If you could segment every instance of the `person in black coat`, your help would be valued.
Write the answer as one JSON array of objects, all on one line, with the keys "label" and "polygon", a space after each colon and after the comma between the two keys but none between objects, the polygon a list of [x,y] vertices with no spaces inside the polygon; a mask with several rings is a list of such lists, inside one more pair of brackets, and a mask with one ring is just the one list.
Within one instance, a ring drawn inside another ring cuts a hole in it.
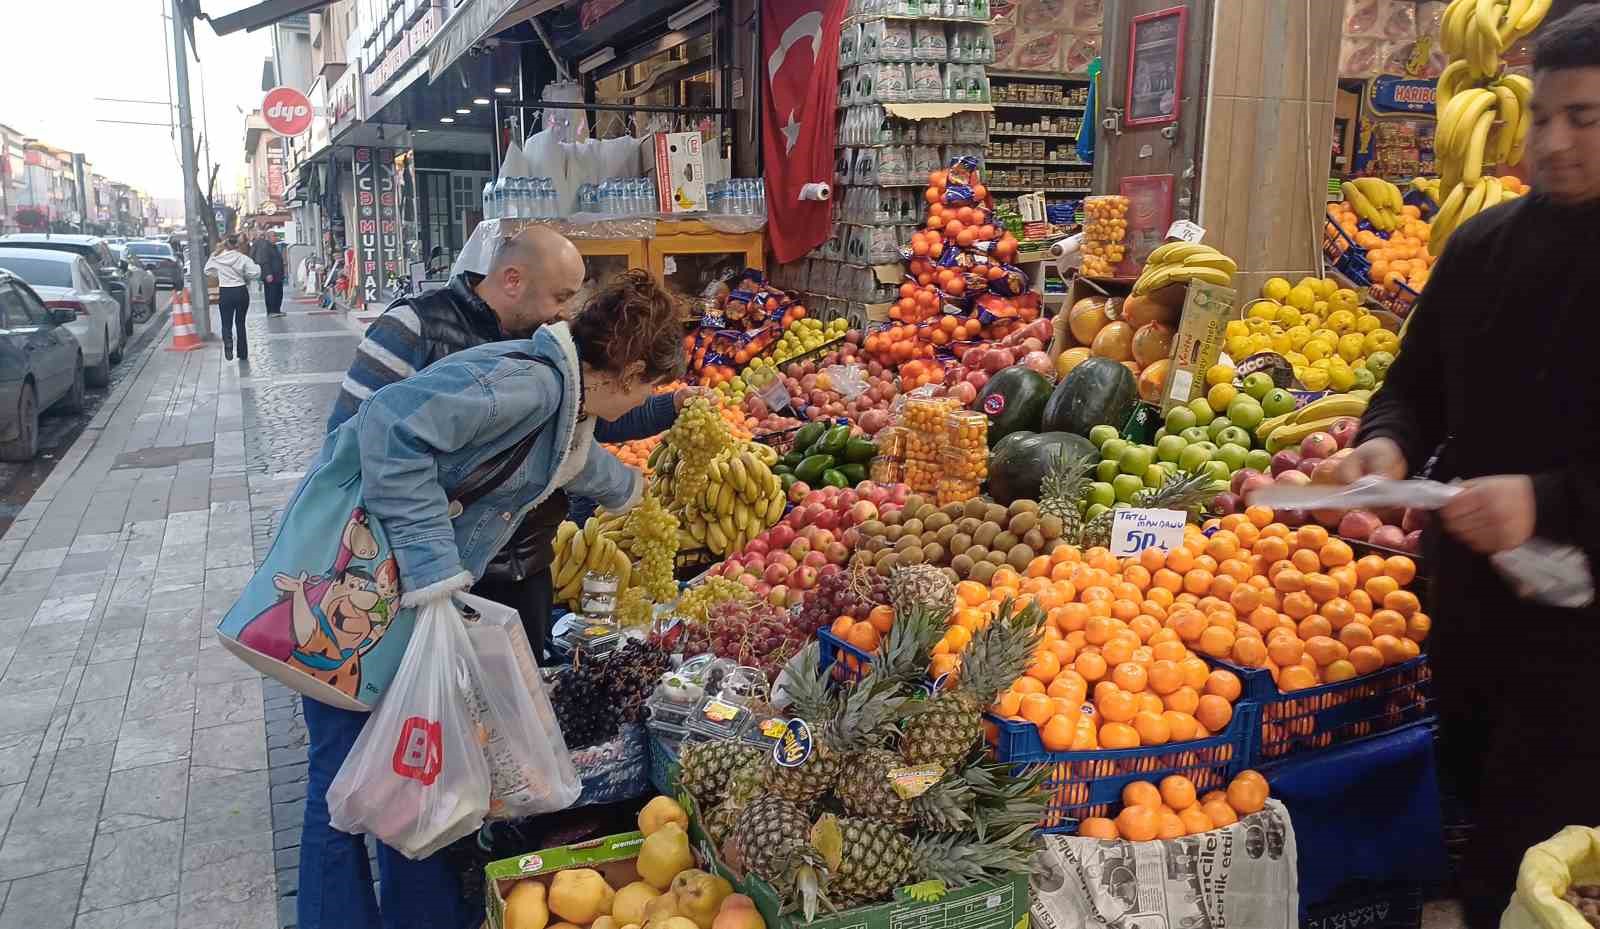
[{"label": "person in black coat", "polygon": [[283,315],[281,308],[283,292],[284,270],[284,260],[280,251],[271,234],[264,230],[257,230],[252,240],[250,248],[250,256],[261,269],[263,290],[267,316]]},{"label": "person in black coat", "polygon": [[1452,234],[1406,327],[1397,359],[1363,417],[1355,451],[1342,465],[1339,477],[1427,475],[1462,487],[1424,534],[1425,563],[1432,580],[1434,632],[1428,646],[1441,722],[1441,766],[1475,827],[1458,873],[1469,928],[1495,928],[1510,897],[1523,851],[1569,824],[1600,824],[1600,748],[1587,729],[1600,712],[1600,697],[1588,676],[1600,651],[1600,609],[1551,607],[1521,596],[1487,559],[1537,537],[1583,550],[1591,576],[1600,562],[1600,435],[1587,418],[1600,409],[1600,369],[1593,352],[1600,339],[1600,264],[1592,254],[1600,224],[1600,7],[1590,4],[1545,27],[1536,44],[1529,153],[1535,170],[1534,192],[1479,214]]}]

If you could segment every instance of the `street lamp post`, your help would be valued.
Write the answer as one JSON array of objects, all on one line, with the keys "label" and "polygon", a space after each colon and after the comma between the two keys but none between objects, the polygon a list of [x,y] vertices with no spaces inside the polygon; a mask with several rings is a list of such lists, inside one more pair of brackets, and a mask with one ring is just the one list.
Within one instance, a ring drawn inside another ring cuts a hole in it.
[{"label": "street lamp post", "polygon": [[186,226],[189,246],[189,268],[191,307],[197,336],[203,341],[210,337],[209,303],[204,270],[206,256],[202,244],[204,240],[198,212],[203,206],[195,192],[195,160],[192,117],[188,78],[187,53],[185,45],[185,24],[187,13],[181,0],[171,0],[176,86],[178,96],[180,143],[185,199]]}]

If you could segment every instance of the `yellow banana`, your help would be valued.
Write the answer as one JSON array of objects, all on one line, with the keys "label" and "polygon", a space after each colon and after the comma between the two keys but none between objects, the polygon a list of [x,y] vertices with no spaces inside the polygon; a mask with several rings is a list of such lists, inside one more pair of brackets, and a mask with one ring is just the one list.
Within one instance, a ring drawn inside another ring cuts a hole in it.
[{"label": "yellow banana", "polygon": [[1552,5],[1552,0],[1533,0],[1526,11],[1515,23],[1512,37],[1513,41],[1533,31],[1548,13]]},{"label": "yellow banana", "polygon": [[1179,262],[1183,261],[1192,256],[1216,251],[1215,249],[1205,245],[1183,241],[1164,243],[1152,251],[1146,260],[1146,264],[1161,264]]},{"label": "yellow banana", "polygon": [[769,467],[776,465],[779,459],[775,449],[768,445],[761,443],[747,443],[747,447],[755,453],[762,463]]},{"label": "yellow banana", "polygon": [[1464,185],[1456,184],[1445,198],[1432,221],[1428,246],[1430,254],[1437,256],[1442,251],[1445,241],[1456,224],[1461,208],[1464,204],[1468,191]]},{"label": "yellow banana", "polygon": [[559,526],[553,544],[553,550],[558,551],[565,549],[578,529],[577,524],[570,520],[564,520]]},{"label": "yellow banana", "polygon": [[720,527],[715,523],[706,525],[706,545],[715,554],[725,554],[729,549],[730,540]]},{"label": "yellow banana", "polygon": [[1524,75],[1509,74],[1502,77],[1500,83],[1509,89],[1517,99],[1519,110],[1519,127],[1511,142],[1511,147],[1503,163],[1508,164],[1518,164],[1522,159],[1527,138],[1531,113],[1530,104],[1532,93],[1532,82]]},{"label": "yellow banana", "polygon": [[1198,256],[1188,259],[1183,263],[1188,268],[1198,267],[1215,269],[1231,276],[1237,272],[1237,266],[1233,259],[1220,253]]},{"label": "yellow banana", "polygon": [[1493,165],[1505,164],[1510,154],[1514,141],[1522,130],[1521,119],[1520,102],[1510,87],[1502,82],[1498,82],[1490,88],[1497,98],[1497,124],[1493,131],[1494,144],[1489,150],[1488,158]]},{"label": "yellow banana", "polygon": [[565,586],[573,581],[573,577],[581,577],[587,551],[587,543],[582,533],[577,533],[572,537],[571,544],[561,565],[560,573],[553,579],[558,586]]},{"label": "yellow banana", "polygon": [[1491,110],[1485,110],[1479,116],[1471,134],[1462,164],[1462,181],[1469,186],[1477,184],[1483,173],[1484,152],[1489,132],[1493,125],[1496,113]]},{"label": "yellow banana", "polygon": [[1346,181],[1341,184],[1341,191],[1345,199],[1350,202],[1358,216],[1375,224],[1378,216],[1378,211],[1376,207],[1359,187],[1354,182]]},{"label": "yellow banana", "polygon": [[[1452,99],[1452,113],[1449,125],[1442,130],[1448,134],[1444,151],[1453,156],[1459,157],[1465,154],[1470,134],[1475,127],[1481,113],[1495,103],[1497,99],[1494,93],[1484,88],[1472,88],[1463,92]],[[1458,100],[1460,105],[1456,106]]]},{"label": "yellow banana", "polygon": [[776,524],[783,514],[786,502],[785,498],[781,492],[770,497],[767,502],[767,507],[763,522],[769,527]]},{"label": "yellow banana", "polygon": [[1325,431],[1340,417],[1331,416],[1302,422],[1297,422],[1281,426],[1269,435],[1267,441],[1267,450],[1274,452],[1298,443],[1306,437],[1316,432]]},{"label": "yellow banana", "polygon": [[1436,112],[1442,113],[1452,97],[1459,93],[1465,80],[1469,78],[1469,69],[1467,63],[1462,59],[1453,59],[1442,71],[1437,81],[1436,102]]},{"label": "yellow banana", "polygon": [[1484,202],[1487,192],[1488,184],[1480,182],[1471,192],[1463,205],[1460,216],[1457,222],[1457,226],[1469,220],[1483,209]]},{"label": "yellow banana", "polygon": [[[1462,51],[1458,41],[1456,27],[1456,22],[1463,6],[1468,4],[1468,0],[1451,0],[1441,18],[1441,24],[1439,40],[1439,49],[1452,59],[1459,59]],[[1442,112],[1442,101],[1440,110],[1435,112]]]},{"label": "yellow banana", "polygon": [[1331,394],[1313,402],[1302,408],[1289,414],[1290,421],[1297,424],[1304,421],[1343,417],[1360,417],[1367,407],[1366,401],[1346,394]]},{"label": "yellow banana", "polygon": [[1490,175],[1483,178],[1486,188],[1483,209],[1489,209],[1499,205],[1503,200],[1502,196],[1504,188],[1497,177]]}]

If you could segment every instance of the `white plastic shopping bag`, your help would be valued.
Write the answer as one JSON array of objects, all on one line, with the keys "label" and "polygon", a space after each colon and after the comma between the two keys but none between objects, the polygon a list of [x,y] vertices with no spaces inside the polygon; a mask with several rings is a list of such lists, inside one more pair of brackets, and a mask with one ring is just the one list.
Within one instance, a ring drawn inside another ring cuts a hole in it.
[{"label": "white plastic shopping bag", "polygon": [[423,605],[418,611],[415,629],[393,680],[328,789],[330,824],[347,833],[369,833],[410,858],[421,859],[479,828],[490,807],[490,772],[468,702],[478,676],[470,642],[458,609],[446,598]]},{"label": "white plastic shopping bag", "polygon": [[491,782],[489,819],[514,819],[565,809],[577,801],[584,787],[570,756],[517,610],[468,594],[455,595],[466,622],[465,627],[481,674],[468,707],[478,722],[479,736],[489,763]]}]

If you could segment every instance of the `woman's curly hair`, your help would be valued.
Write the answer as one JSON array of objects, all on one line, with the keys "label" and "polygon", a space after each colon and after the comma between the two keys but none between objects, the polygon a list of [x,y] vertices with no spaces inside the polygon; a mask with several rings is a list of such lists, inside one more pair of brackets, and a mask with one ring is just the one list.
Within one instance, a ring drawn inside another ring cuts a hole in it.
[{"label": "woman's curly hair", "polygon": [[583,362],[594,368],[619,374],[635,361],[644,362],[643,378],[650,383],[662,383],[682,378],[686,365],[683,331],[683,307],[680,299],[657,281],[649,271],[632,269],[614,276],[596,291],[571,323],[571,332]]}]

